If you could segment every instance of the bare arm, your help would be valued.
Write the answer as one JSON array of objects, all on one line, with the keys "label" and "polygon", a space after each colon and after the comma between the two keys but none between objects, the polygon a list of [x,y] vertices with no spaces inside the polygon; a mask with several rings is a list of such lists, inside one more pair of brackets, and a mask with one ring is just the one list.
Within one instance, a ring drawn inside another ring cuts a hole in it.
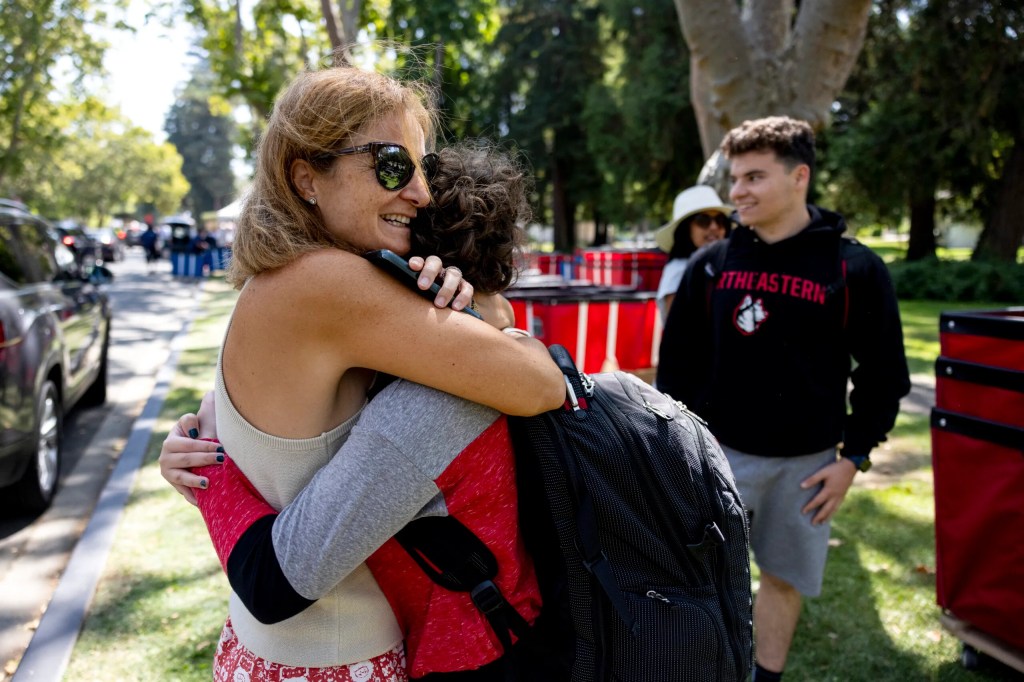
[{"label": "bare arm", "polygon": [[[278,348],[293,348],[321,364],[314,371],[340,376],[355,366],[375,369],[423,384],[513,415],[533,415],[559,406],[565,397],[562,375],[551,360],[543,343],[534,339],[510,336],[467,315],[431,305],[361,257],[332,249],[307,255],[281,271],[251,282],[239,300],[237,311],[250,326],[246,331],[257,336],[272,335]],[[267,320],[267,310],[280,311],[281,315]]]}]

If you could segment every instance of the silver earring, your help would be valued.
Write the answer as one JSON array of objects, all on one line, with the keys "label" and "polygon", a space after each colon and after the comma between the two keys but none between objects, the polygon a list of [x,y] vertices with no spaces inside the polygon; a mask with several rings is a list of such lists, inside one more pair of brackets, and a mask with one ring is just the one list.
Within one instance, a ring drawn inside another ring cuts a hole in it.
[{"label": "silver earring", "polygon": [[311,196],[307,199],[308,203],[314,206],[318,204],[316,198]]}]

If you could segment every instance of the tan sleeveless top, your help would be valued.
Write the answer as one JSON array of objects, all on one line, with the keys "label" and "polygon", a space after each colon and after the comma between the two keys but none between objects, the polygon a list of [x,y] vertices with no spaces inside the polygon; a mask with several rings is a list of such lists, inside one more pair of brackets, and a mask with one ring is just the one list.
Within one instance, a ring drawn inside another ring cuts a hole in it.
[{"label": "tan sleeveless top", "polygon": [[[325,667],[361,662],[386,652],[402,641],[402,635],[388,602],[365,564],[361,564],[331,591],[298,615],[273,625],[264,625],[253,617],[233,592],[229,604],[230,616],[239,641],[256,655],[276,663],[304,667]],[[359,417],[358,413],[333,429],[316,437],[304,439],[284,439],[262,432],[246,421],[234,407],[227,392],[222,369],[223,345],[216,368],[215,391],[216,423],[218,436],[226,451],[270,505],[279,510],[290,502],[321,467],[338,452]]]}]

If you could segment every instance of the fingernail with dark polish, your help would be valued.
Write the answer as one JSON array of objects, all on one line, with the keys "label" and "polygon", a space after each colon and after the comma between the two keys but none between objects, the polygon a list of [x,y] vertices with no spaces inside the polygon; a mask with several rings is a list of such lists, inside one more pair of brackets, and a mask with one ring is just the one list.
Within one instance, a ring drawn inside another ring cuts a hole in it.
[{"label": "fingernail with dark polish", "polygon": [[204,489],[208,488],[208,480],[203,478],[200,482],[200,487]]},{"label": "fingernail with dark polish", "polygon": [[222,446],[218,446],[215,451],[219,453],[224,453],[225,451],[223,447]]},{"label": "fingernail with dark polish", "polygon": [[216,460],[219,464],[220,463],[224,462],[224,455],[217,455]]},{"label": "fingernail with dark polish", "polygon": [[188,432],[189,437],[194,439],[198,437],[199,433],[197,429],[195,428],[191,428]]}]

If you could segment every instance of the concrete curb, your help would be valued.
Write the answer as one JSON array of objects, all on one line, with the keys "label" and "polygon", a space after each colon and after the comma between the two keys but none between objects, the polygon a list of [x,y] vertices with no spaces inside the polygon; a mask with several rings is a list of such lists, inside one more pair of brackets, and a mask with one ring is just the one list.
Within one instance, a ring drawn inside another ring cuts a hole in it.
[{"label": "concrete curb", "polygon": [[175,374],[180,354],[195,317],[193,312],[170,343],[168,358],[157,373],[153,391],[135,422],[121,455],[102,492],[88,524],[73,551],[61,579],[28,647],[20,661],[11,682],[24,682],[31,680],[58,682],[63,677],[114,540],[118,524],[140,468],[154,427]]}]

